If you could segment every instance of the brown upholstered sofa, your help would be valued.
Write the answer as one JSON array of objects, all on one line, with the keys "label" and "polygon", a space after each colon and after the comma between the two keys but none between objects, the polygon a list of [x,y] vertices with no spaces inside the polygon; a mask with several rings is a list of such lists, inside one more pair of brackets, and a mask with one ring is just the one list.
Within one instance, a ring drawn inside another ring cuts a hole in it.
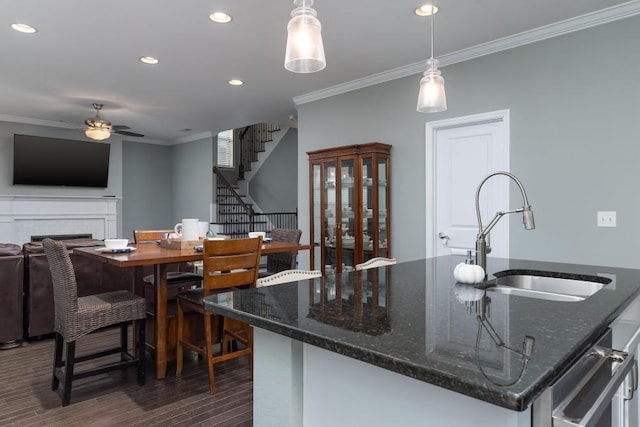
[{"label": "brown upholstered sofa", "polygon": [[[52,282],[47,260],[41,242],[25,243],[23,247],[25,266],[25,295],[26,299],[25,314],[27,318],[27,329],[24,337],[30,338],[52,333],[54,325],[54,314]],[[73,248],[79,247],[104,246],[103,240],[87,239],[72,239],[63,241],[70,252],[78,286],[78,296],[124,289],[131,289],[133,274],[130,268],[121,268],[73,254]]]},{"label": "brown upholstered sofa", "polygon": [[24,259],[20,245],[10,244],[0,244],[0,348],[10,348],[16,346],[23,337],[23,293]]}]

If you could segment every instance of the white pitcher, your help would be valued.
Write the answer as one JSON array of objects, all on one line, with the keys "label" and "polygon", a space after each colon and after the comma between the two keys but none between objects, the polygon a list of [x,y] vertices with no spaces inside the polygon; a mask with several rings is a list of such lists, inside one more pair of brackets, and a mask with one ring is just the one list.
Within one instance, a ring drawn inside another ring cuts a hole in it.
[{"label": "white pitcher", "polygon": [[182,221],[174,226],[174,230],[180,239],[186,241],[193,241],[198,240],[198,219],[182,219]]},{"label": "white pitcher", "polygon": [[198,224],[198,237],[199,239],[203,239],[206,237],[207,233],[209,230],[209,222],[207,221],[199,221]]}]

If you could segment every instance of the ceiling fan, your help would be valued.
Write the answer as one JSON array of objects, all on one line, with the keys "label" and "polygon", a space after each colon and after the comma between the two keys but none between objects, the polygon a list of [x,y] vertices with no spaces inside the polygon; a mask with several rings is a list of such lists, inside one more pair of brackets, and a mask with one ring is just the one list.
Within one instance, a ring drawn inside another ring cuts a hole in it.
[{"label": "ceiling fan", "polygon": [[85,135],[94,140],[100,141],[109,138],[111,133],[114,133],[127,136],[138,137],[143,137],[145,135],[129,131],[130,127],[125,125],[112,125],[111,122],[100,117],[100,111],[103,107],[103,104],[99,103],[93,103],[93,107],[96,111],[96,117],[85,119]]}]

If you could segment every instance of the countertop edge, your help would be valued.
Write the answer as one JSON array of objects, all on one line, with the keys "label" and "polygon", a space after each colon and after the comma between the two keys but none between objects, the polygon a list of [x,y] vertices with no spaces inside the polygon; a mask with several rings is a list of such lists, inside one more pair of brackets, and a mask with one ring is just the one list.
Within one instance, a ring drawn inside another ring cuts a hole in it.
[{"label": "countertop edge", "polygon": [[520,396],[509,393],[499,393],[487,390],[479,386],[453,378],[445,373],[427,370],[410,362],[400,359],[389,357],[377,352],[350,345],[303,331],[289,326],[284,326],[257,316],[253,316],[209,301],[205,297],[204,304],[206,309],[218,314],[251,324],[253,326],[330,351],[418,380],[484,401],[498,406],[517,411],[524,411],[533,401],[556,377],[555,375],[544,384],[540,384],[540,389],[536,394],[530,393]]}]

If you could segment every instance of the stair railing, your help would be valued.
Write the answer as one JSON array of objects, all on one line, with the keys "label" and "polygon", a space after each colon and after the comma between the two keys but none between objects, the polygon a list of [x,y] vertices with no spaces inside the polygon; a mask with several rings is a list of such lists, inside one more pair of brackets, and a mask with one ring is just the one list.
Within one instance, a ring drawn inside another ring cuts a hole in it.
[{"label": "stair railing", "polygon": [[218,186],[221,182],[229,193],[238,203],[242,208],[248,216],[250,225],[249,226],[250,231],[254,231],[254,211],[252,207],[246,204],[240,196],[235,190],[230,182],[226,178],[218,168],[214,166],[213,171],[216,175],[218,182]]},{"label": "stair railing", "polygon": [[298,229],[298,215],[297,210],[294,212],[284,212],[264,213],[256,212],[254,215],[256,226],[262,229],[258,230],[253,231],[263,231],[267,232],[267,236],[270,236],[270,233],[273,228]]}]

